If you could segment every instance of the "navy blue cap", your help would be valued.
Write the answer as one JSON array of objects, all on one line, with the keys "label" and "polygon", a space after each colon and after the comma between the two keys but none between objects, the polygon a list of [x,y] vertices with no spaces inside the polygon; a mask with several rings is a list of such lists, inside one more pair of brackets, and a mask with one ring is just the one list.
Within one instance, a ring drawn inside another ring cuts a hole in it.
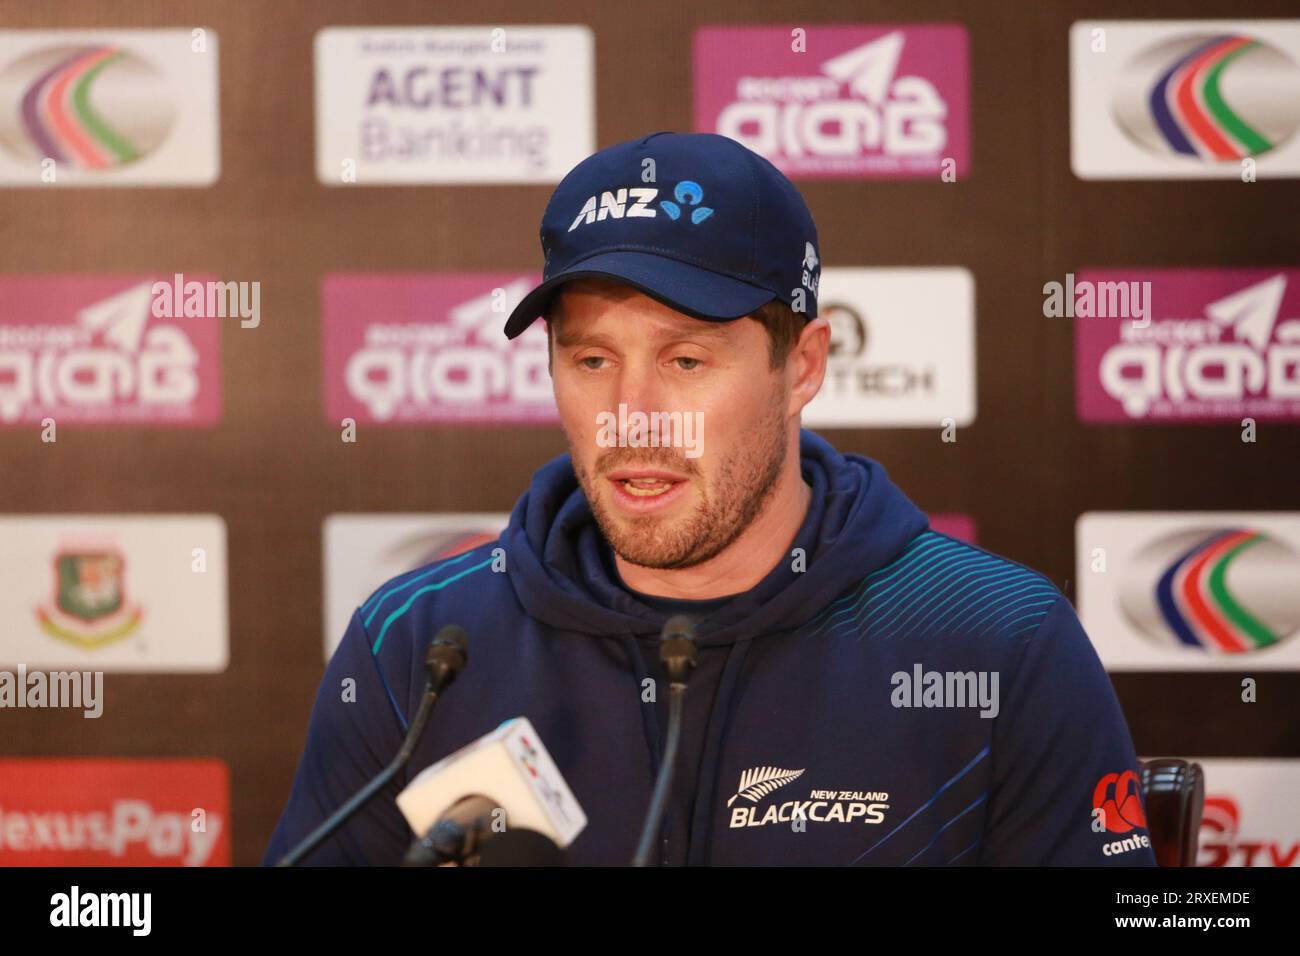
[{"label": "navy blue cap", "polygon": [[776,298],[810,318],[816,317],[820,264],[815,223],[797,189],[772,163],[735,141],[718,134],[659,132],[598,151],[575,166],[556,187],[543,215],[540,234],[545,259],[542,283],[525,296],[506,321],[507,338],[518,336],[544,311],[549,300],[563,283],[585,277],[605,277],[631,286],[682,313],[709,321],[730,321],[747,315]]}]

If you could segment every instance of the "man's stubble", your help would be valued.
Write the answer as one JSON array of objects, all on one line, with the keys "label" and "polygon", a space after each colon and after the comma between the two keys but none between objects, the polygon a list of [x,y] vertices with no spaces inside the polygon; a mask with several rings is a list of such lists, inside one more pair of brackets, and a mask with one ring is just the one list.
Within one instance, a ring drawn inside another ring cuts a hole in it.
[{"label": "man's stubble", "polygon": [[576,474],[596,520],[608,544],[623,560],[638,566],[666,571],[693,567],[714,558],[732,544],[762,512],[774,492],[788,452],[784,412],[786,398],[778,389],[750,440],[718,467],[712,489],[699,484],[701,473],[696,459],[690,459],[670,448],[613,448],[602,451],[593,464],[594,473],[600,476],[621,467],[661,467],[690,475],[702,496],[691,514],[671,521],[656,515],[614,518],[599,497],[591,474],[582,466],[569,443]]}]

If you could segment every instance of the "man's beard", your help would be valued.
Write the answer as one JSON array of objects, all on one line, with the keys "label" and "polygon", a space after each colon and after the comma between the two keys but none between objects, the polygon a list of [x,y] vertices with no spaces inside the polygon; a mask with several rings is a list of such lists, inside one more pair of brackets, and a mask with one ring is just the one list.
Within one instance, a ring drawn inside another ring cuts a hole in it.
[{"label": "man's beard", "polygon": [[[691,514],[671,520],[657,515],[615,516],[606,508],[597,492],[597,482],[607,491],[607,478],[593,479],[570,448],[574,469],[596,520],[607,542],[620,557],[631,564],[652,569],[671,570],[693,567],[714,558],[734,542],[759,515],[774,491],[788,452],[783,397],[769,406],[753,440],[717,467],[713,491],[696,482],[702,497]],[[702,475],[696,461],[674,453],[672,449],[648,447],[611,448],[598,455],[593,465],[595,474],[603,475],[623,467],[664,467],[697,479]]]}]

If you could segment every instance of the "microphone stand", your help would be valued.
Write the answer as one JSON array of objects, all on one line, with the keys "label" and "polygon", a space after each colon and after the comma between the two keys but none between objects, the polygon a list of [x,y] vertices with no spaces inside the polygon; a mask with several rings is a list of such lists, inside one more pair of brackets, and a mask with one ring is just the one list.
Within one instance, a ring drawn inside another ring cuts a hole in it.
[{"label": "microphone stand", "polygon": [[388,784],[408,763],[441,694],[455,679],[467,663],[467,638],[463,629],[455,625],[449,625],[440,630],[427,650],[425,663],[429,674],[418,710],[398,753],[382,772],[374,778],[284,856],[276,865],[280,867],[294,866],[336,831]]},{"label": "microphone stand", "polygon": [[665,622],[660,645],[660,659],[670,678],[669,714],[665,747],[649,807],[632,865],[636,867],[649,866],[650,855],[665,812],[674,774],[676,758],[680,743],[685,694],[688,680],[697,663],[694,624],[689,617],[677,615]]}]

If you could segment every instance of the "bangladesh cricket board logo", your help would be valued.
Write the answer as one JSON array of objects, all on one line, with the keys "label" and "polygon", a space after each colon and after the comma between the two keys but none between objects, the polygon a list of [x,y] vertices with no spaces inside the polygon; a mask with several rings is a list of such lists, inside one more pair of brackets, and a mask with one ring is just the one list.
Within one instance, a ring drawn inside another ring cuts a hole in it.
[{"label": "bangladesh cricket board logo", "polygon": [[110,548],[60,550],[55,556],[53,564],[55,583],[54,596],[52,604],[37,607],[35,613],[43,629],[53,636],[87,648],[97,648],[126,637],[135,632],[143,617],[142,607],[129,603],[125,585],[125,561],[120,551]]}]

